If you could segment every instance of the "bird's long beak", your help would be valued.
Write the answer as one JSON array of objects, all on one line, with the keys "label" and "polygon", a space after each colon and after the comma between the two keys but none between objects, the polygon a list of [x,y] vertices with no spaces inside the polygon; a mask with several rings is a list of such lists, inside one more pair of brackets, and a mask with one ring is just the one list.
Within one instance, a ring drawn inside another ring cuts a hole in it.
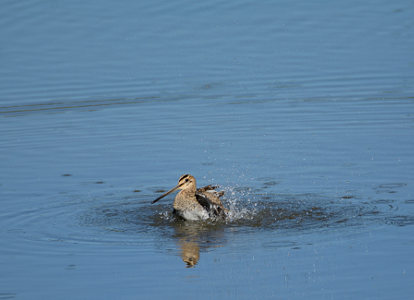
[{"label": "bird's long beak", "polygon": [[181,185],[178,185],[176,186],[167,192],[160,196],[156,199],[151,202],[153,204],[155,203],[166,196],[172,193],[178,189],[179,189]]}]

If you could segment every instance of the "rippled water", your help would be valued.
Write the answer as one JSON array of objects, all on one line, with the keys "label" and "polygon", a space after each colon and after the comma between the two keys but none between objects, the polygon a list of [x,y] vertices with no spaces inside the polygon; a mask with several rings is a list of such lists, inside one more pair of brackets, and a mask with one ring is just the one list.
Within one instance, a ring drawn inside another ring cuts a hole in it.
[{"label": "rippled water", "polygon": [[[294,1],[256,2],[241,1],[197,3],[186,1],[124,2],[120,5],[105,0],[98,4],[81,2],[3,1],[0,13],[0,183],[0,299],[135,299],[139,298],[262,299],[405,299],[413,294],[414,159],[414,6],[411,1],[319,2]],[[175,220],[171,214],[173,195],[151,206],[151,201],[176,184],[180,174],[194,174],[199,185],[218,184],[225,193],[224,205],[230,209],[230,218],[222,222],[184,222]]]}]

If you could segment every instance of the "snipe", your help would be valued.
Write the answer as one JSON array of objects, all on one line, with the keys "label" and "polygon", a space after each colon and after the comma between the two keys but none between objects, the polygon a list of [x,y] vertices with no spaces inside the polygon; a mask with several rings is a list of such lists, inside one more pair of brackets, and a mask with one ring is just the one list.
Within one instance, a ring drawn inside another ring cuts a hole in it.
[{"label": "snipe", "polygon": [[176,196],[173,205],[173,213],[177,216],[186,220],[202,220],[211,219],[215,220],[220,219],[224,219],[227,215],[228,210],[223,205],[220,199],[224,192],[218,192],[215,190],[215,186],[210,185],[197,189],[196,184],[196,180],[191,174],[185,174],[180,177],[176,186],[153,201],[151,203],[155,203],[164,197],[177,190],[181,190]]}]

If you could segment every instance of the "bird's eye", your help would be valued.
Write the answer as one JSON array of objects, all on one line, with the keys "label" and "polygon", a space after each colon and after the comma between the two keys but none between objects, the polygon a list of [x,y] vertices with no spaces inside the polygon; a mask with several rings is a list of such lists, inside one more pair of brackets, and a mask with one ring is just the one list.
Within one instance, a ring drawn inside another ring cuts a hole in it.
[{"label": "bird's eye", "polygon": [[187,182],[190,180],[188,179],[184,180]]}]

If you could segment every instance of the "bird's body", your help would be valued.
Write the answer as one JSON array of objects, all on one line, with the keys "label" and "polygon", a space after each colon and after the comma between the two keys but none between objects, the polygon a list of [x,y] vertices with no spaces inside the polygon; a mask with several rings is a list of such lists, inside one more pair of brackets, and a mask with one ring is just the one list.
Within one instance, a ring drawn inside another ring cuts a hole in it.
[{"label": "bird's body", "polygon": [[178,217],[187,220],[192,220],[190,221],[213,219],[213,220],[222,219],[226,217],[228,211],[221,202],[220,197],[225,193],[215,191],[215,187],[210,185],[197,189],[196,186],[196,180],[192,175],[186,174],[181,176],[179,180],[178,185],[152,202],[154,203],[169,194],[179,189],[181,190],[176,196],[174,201],[173,208],[174,208],[173,213]]}]

